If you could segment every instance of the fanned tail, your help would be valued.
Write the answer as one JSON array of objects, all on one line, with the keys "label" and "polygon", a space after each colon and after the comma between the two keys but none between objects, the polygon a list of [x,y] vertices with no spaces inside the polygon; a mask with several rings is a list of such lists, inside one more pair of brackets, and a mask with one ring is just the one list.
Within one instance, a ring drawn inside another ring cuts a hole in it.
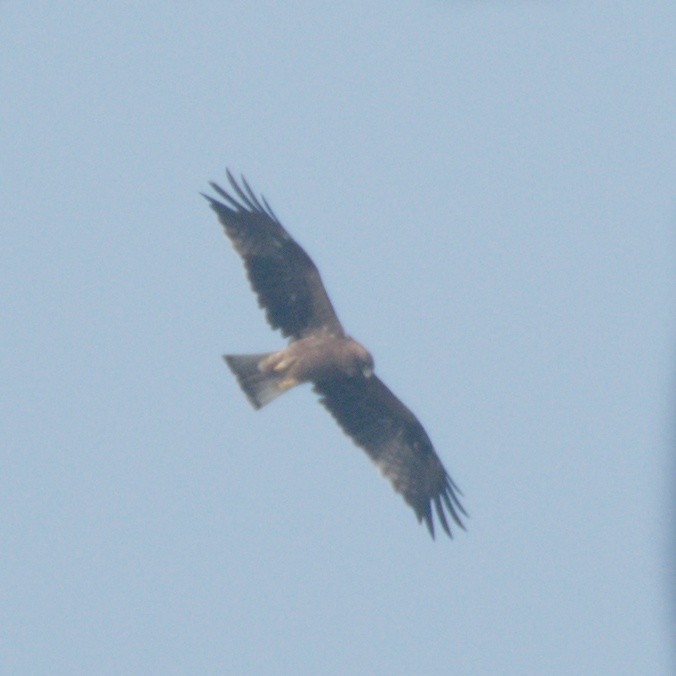
[{"label": "fanned tail", "polygon": [[272,353],[261,353],[245,355],[224,355],[223,358],[236,377],[241,388],[255,409],[259,409],[272,401],[287,389],[283,385],[284,375],[270,372],[262,372],[259,368],[259,363]]}]

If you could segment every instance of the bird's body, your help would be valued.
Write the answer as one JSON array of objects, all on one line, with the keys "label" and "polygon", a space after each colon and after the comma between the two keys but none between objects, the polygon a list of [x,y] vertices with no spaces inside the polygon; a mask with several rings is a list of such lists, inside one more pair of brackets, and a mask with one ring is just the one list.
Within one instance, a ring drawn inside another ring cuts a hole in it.
[{"label": "bird's body", "polygon": [[[336,336],[327,332],[319,332],[294,341],[284,349],[271,355],[260,364],[260,369],[265,372],[269,370],[286,373],[299,382],[317,382],[344,375],[355,377],[362,373],[366,374],[373,370],[373,359],[365,348],[349,337]],[[328,360],[325,355],[331,355]]]},{"label": "bird's body", "polygon": [[290,388],[303,383],[325,381],[341,376],[355,377],[359,374],[373,372],[373,359],[365,348],[352,339],[322,331],[293,341],[285,348],[276,352],[254,355],[225,355],[225,360],[238,378],[240,385],[254,407],[260,408]]},{"label": "bird's body", "polygon": [[414,510],[419,521],[424,521],[433,537],[432,503],[445,532],[451,534],[445,510],[459,526],[464,528],[459,515],[465,512],[458,498],[459,491],[442,465],[424,429],[415,416],[373,373],[373,358],[365,348],[346,334],[335,313],[314,263],[283,227],[264,199],[259,200],[243,178],[241,188],[228,171],[228,177],[237,199],[212,182],[212,186],[227,204],[205,195],[244,262],[250,282],[273,328],[277,328],[291,340],[283,350],[265,354],[225,355],[225,359],[252,405],[261,408],[292,387],[307,382],[312,383],[322,402],[345,432],[362,448]]}]

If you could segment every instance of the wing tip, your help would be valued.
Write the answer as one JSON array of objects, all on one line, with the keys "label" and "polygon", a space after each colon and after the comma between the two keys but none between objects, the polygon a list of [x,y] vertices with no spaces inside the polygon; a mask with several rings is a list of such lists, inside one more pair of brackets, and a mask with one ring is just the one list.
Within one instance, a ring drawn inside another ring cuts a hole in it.
[{"label": "wing tip", "polygon": [[[429,497],[423,504],[414,507],[417,518],[420,523],[424,522],[433,540],[435,540],[435,525],[434,512],[443,530],[449,538],[453,539],[454,535],[448,517],[449,515],[456,526],[466,532],[467,529],[461,517],[469,518],[469,515],[461,503],[457,494],[463,495],[448,475],[446,483],[438,493]],[[434,503],[434,510],[431,508]]]},{"label": "wing tip", "polygon": [[198,193],[209,202],[209,205],[212,209],[217,210],[219,206],[222,206],[220,202],[219,202],[211,196],[206,193],[202,192]]},{"label": "wing tip", "polygon": [[244,212],[263,214],[279,224],[279,220],[266,200],[264,196],[257,197],[244,175],[242,174],[239,182],[230,170],[226,167],[226,176],[235,195],[228,192],[215,182],[209,181],[211,188],[228,203],[224,204],[204,193],[199,193],[210,202],[210,206],[216,211],[225,209],[232,214]]}]

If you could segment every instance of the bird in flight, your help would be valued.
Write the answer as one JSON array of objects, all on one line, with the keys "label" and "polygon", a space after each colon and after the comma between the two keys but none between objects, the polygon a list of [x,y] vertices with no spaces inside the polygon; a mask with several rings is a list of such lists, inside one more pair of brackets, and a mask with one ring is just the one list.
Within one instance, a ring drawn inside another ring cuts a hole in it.
[{"label": "bird in flight", "polygon": [[313,261],[282,225],[264,198],[256,196],[243,176],[239,185],[228,170],[227,176],[232,189],[230,194],[214,182],[209,184],[223,201],[204,194],[244,264],[248,278],[271,327],[290,339],[286,347],[272,353],[225,355],[224,359],[236,377],[241,388],[255,409],[261,408],[289,389],[302,383],[311,383],[321,402],[343,430],[370,458],[414,511],[419,522],[423,521],[434,539],[433,505],[444,532],[452,536],[448,516],[464,530],[461,515],[467,516],[458,497],[461,492],[446,471],[421,423],[375,374],[373,357],[363,346],[346,334],[336,314]]}]

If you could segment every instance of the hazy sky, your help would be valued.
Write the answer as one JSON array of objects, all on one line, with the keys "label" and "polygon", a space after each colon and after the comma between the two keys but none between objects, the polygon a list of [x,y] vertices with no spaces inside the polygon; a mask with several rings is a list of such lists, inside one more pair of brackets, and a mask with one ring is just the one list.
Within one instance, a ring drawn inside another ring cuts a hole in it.
[{"label": "hazy sky", "polygon": [[[0,200],[1,246],[0,365],[0,666],[3,673],[518,674],[668,674],[670,655],[668,530],[670,522],[675,362],[676,6],[673,2],[393,1],[322,3],[286,2],[107,3],[4,2],[0,6]],[[266,325],[233,251],[200,193],[227,168],[245,175],[316,261],[344,325],[375,354],[377,373],[417,413],[465,498],[469,531],[433,542],[410,510],[323,410],[306,387],[254,413],[221,360],[222,352],[268,351],[284,344]]]}]

